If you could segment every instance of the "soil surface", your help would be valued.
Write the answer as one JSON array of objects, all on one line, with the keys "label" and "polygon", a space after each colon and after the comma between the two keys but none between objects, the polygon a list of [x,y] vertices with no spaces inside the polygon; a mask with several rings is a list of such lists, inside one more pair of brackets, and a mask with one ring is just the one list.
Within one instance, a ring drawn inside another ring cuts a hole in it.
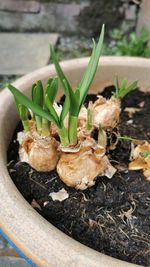
[{"label": "soil surface", "polygon": [[[130,142],[124,141],[118,143],[117,148],[109,154],[112,163],[118,170],[112,179],[104,177],[98,177],[95,185],[91,188],[81,191],[76,190],[68,187],[60,180],[56,171],[45,173],[38,172],[31,168],[27,163],[19,162],[18,155],[18,143],[16,140],[16,132],[22,129],[19,123],[8,150],[8,166],[9,172],[15,184],[25,198],[44,218],[68,235],[88,246],[96,250],[119,259],[145,266],[150,266],[150,182],[147,182],[141,171],[128,171],[127,166],[129,161],[130,149]],[[121,135],[126,135],[135,138],[150,140],[150,94],[145,94],[137,89],[126,97],[122,103],[122,108],[129,107],[134,107],[140,109],[130,116],[128,112],[122,111],[119,127]],[[58,191],[63,188],[68,192],[69,196],[67,199],[61,202],[52,200],[50,193]],[[103,96],[109,97],[114,89],[112,86],[103,91]],[[96,100],[96,95],[89,95],[86,101],[92,100]]]}]

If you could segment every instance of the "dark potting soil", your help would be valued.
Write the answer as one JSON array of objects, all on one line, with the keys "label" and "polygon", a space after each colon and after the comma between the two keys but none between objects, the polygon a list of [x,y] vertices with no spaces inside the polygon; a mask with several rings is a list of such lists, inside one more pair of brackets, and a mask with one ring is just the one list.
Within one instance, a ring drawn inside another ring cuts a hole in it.
[{"label": "dark potting soil", "polygon": [[[95,185],[91,188],[81,191],[68,187],[60,180],[56,171],[41,173],[34,170],[27,163],[19,162],[18,155],[18,143],[16,140],[16,134],[21,128],[20,123],[16,130],[8,149],[8,167],[10,175],[15,184],[26,200],[33,206],[33,198],[37,204],[35,208],[44,218],[68,235],[88,246],[103,253],[122,260],[146,266],[150,266],[150,182],[147,182],[141,171],[128,171],[127,168],[129,160],[130,150],[130,142],[123,141],[118,144],[116,149],[109,154],[112,163],[118,170],[112,179],[104,177],[98,177]],[[126,135],[135,138],[150,140],[150,94],[141,92],[138,89],[126,96],[122,103],[122,108],[129,107],[134,107],[140,109],[130,116],[128,112],[122,111],[119,127],[121,135]],[[69,196],[65,201],[53,201],[49,194],[58,191],[63,188],[68,192]],[[106,88],[102,95],[110,98],[111,92],[115,89],[111,86]],[[96,95],[89,95],[85,101],[96,100]]]}]

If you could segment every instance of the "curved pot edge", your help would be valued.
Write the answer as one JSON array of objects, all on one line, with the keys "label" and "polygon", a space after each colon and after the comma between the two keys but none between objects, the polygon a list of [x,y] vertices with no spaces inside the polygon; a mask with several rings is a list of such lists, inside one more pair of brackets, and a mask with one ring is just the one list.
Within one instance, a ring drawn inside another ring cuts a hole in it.
[{"label": "curved pot edge", "polygon": [[[70,262],[68,266],[99,266],[100,261],[102,266],[120,266],[137,266],[128,263],[117,260],[94,251],[82,245],[68,237],[62,233],[58,229],[56,235],[58,234],[58,230],[62,238],[64,238],[66,243],[66,248],[71,247],[74,253],[68,257],[66,253],[62,255],[61,249],[63,251],[65,250],[61,247],[57,247],[60,253],[58,253],[59,257],[59,261],[55,260],[55,265],[51,266],[59,266],[61,260],[66,257]],[[51,231],[45,231],[45,227],[49,227],[48,223],[42,218],[38,215],[35,212],[28,204],[25,204],[25,201],[15,187],[11,193],[13,186],[11,182],[7,171],[5,167],[4,169],[5,159],[3,162],[1,177],[3,175],[2,184],[4,187],[0,186],[1,194],[5,199],[8,195],[6,193],[10,194],[11,197],[13,197],[8,200],[13,200],[14,205],[19,199],[20,203],[19,208],[23,205],[28,210],[27,214],[31,217],[25,225],[23,220],[22,222],[24,226],[29,227],[29,222],[33,222],[32,219],[39,217],[38,220],[43,225],[37,229],[43,228],[44,232],[43,240],[46,240],[47,234],[51,234],[55,227],[52,226]],[[42,259],[44,255],[38,262],[36,256],[38,255],[36,249],[34,242],[27,242],[25,248],[23,242],[25,240],[17,239],[15,237],[16,230],[18,225],[16,223],[16,228],[13,224],[13,218],[10,217],[6,224],[5,219],[2,228],[6,230],[7,226],[7,233],[10,238],[15,241],[16,245],[22,246],[22,250],[31,257],[33,261],[37,262],[38,266],[50,266],[45,262],[49,262],[48,258]],[[125,66],[131,68],[135,67],[136,62],[136,69],[139,68],[139,69],[146,68],[150,69],[150,62],[146,59],[139,59],[123,58],[123,65],[122,63],[122,58],[116,58],[109,57],[101,59],[101,67],[107,68],[108,64],[111,68],[114,66]],[[27,75],[15,82],[16,87],[22,84],[23,91],[32,83],[33,79],[41,74],[40,78],[46,78],[47,73],[54,74],[54,70],[53,66],[48,66],[46,67]],[[81,68],[85,67],[88,59],[84,58],[85,59],[74,60],[68,61],[61,64],[64,65],[64,69],[69,70],[70,72],[74,70],[75,66],[77,67],[79,63]],[[51,240],[51,246],[56,245],[56,240],[57,236]],[[3,159],[5,158],[4,146],[2,147],[3,153],[0,152]],[[7,92],[2,92],[0,103],[5,96]],[[6,185],[9,180],[9,188],[8,192],[4,192],[7,187]],[[30,253],[28,247],[30,247],[33,246],[33,253]],[[54,253],[53,257],[57,257],[55,255],[56,250],[52,251],[49,250],[49,253]],[[80,257],[76,254],[80,251],[79,250],[83,252],[83,254],[81,253]],[[85,264],[85,259],[88,260],[89,265]],[[68,66],[68,62],[73,67]],[[7,216],[13,215],[10,209],[11,213]],[[10,101],[12,106],[12,98]],[[11,223],[11,227],[8,228],[8,224],[10,226]],[[22,220],[23,219],[27,216],[23,216]],[[8,106],[6,109],[8,113]],[[148,80],[147,85],[150,83]],[[9,97],[10,99],[10,94],[6,98]],[[72,262],[75,265],[71,265]],[[67,266],[66,264],[61,266]],[[12,203],[6,203],[8,204],[12,204]],[[3,216],[3,213],[0,214]],[[5,134],[3,131],[3,135]],[[33,230],[31,226],[31,230]],[[78,260],[82,260],[79,262]],[[3,206],[6,207],[6,205]],[[36,237],[36,235],[33,236]]]}]

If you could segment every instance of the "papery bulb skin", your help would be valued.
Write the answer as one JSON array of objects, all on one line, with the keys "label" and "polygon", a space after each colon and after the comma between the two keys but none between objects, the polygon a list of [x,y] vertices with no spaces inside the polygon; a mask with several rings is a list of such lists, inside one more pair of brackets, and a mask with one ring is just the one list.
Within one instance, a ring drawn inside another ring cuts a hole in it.
[{"label": "papery bulb skin", "polygon": [[82,107],[79,113],[78,122],[78,127],[85,127],[86,126],[87,118],[87,111],[86,107],[82,106]]},{"label": "papery bulb skin", "polygon": [[31,167],[40,172],[47,172],[51,171],[55,169],[59,159],[58,144],[58,142],[52,137],[43,137],[43,138],[36,133],[27,133],[22,140],[20,144],[19,154],[20,160],[28,163]]},{"label": "papery bulb skin", "polygon": [[149,142],[144,140],[142,145],[141,143],[135,147],[132,143],[130,159],[132,161],[129,164],[129,170],[138,170],[142,169],[143,171],[143,173],[147,180],[150,181],[150,156],[149,154],[145,156],[144,156],[146,152],[150,150],[150,144]]},{"label": "papery bulb skin", "polygon": [[101,176],[105,175],[111,178],[115,172],[115,168],[111,165],[106,155],[105,154],[105,149],[101,147],[100,149],[92,138],[88,137],[88,138],[81,142],[81,146],[79,150],[80,151],[74,152],[70,150],[70,152],[62,152],[60,158],[60,159],[57,165],[57,171],[59,175],[61,180],[67,185],[71,187],[73,187],[77,189],[84,190],[89,187],[93,186],[95,183],[97,176]]},{"label": "papery bulb skin", "polygon": [[98,128],[100,124],[105,130],[115,128],[119,121],[121,110],[120,106],[121,104],[120,100],[114,97],[112,97],[108,100],[107,100],[101,96],[95,101],[95,102],[93,105],[93,122],[94,126]]}]

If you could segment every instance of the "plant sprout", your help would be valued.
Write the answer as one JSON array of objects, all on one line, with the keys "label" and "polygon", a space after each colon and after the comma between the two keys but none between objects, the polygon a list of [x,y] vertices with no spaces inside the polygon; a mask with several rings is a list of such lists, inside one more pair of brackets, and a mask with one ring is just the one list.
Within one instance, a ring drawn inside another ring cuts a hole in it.
[{"label": "plant sprout", "polygon": [[150,149],[147,150],[143,153],[144,157],[145,158],[149,156],[150,154]]},{"label": "plant sprout", "polygon": [[29,125],[28,114],[28,110],[24,105],[20,104],[18,104],[18,109],[19,115],[23,125],[25,133],[26,132],[30,131],[29,130]]},{"label": "plant sprout", "polygon": [[[65,99],[60,116],[57,113],[53,105],[53,102],[57,92],[58,84],[58,79],[56,78],[49,80],[47,83],[45,92],[43,94],[43,87],[41,81],[38,81],[32,88],[32,101],[25,96],[17,89],[13,85],[9,84],[8,87],[14,96],[17,103],[19,103],[27,108],[32,110],[36,123],[38,133],[43,135],[45,134],[47,135],[48,126],[48,122],[53,122],[57,126],[60,139],[62,146],[76,145],[78,141],[77,136],[77,130],[78,116],[87,94],[96,72],[99,60],[101,54],[103,41],[104,37],[104,26],[103,24],[99,40],[97,46],[93,40],[93,48],[90,60],[87,67],[85,72],[81,81],[75,90],[73,90],[62,69],[58,61],[53,47],[51,45],[50,47],[52,58],[54,62],[57,73],[62,85],[65,95]],[[64,125],[64,119],[69,112],[69,120],[67,129]]]},{"label": "plant sprout", "polygon": [[136,139],[129,136],[119,136],[121,135],[117,136],[117,138],[118,140],[129,141],[133,142],[135,144],[143,144],[144,142],[144,140]]},{"label": "plant sprout", "polygon": [[58,88],[58,79],[56,78],[52,78],[54,79],[49,79],[46,85],[46,88],[44,93],[42,82],[41,81],[37,81],[37,83],[33,84],[32,89],[32,100],[29,99],[24,95],[16,88],[13,85],[9,84],[7,86],[14,96],[17,108],[19,115],[24,127],[25,132],[29,131],[30,129],[28,117],[28,110],[32,110],[32,119],[35,120],[38,134],[44,136],[48,136],[49,134],[49,122],[52,121],[53,123],[54,119],[49,112],[48,113],[45,101],[45,95],[50,95],[51,90],[52,91],[51,98],[52,103],[54,100],[54,94],[56,95]]},{"label": "plant sprout", "polygon": [[114,83],[116,91],[113,93],[114,97],[121,99],[123,98],[129,93],[137,88],[137,85],[138,81],[135,81],[129,85],[127,83],[127,79],[123,79],[121,83],[119,84],[118,76],[117,78],[116,76]]},{"label": "plant sprout", "polygon": [[[53,77],[55,78],[50,78],[47,82],[44,90],[42,83],[40,80],[33,84],[32,89],[32,98],[31,100],[24,95],[17,89],[13,85],[9,84],[8,86],[9,90],[13,93],[15,100],[18,112],[24,128],[24,132],[18,133],[18,139],[20,146],[19,150],[19,154],[20,160],[29,163],[32,167],[38,171],[50,171],[56,168],[59,158],[59,154],[57,150],[58,146],[58,142],[51,136],[50,131],[50,126],[51,122],[58,123],[55,117],[50,113],[46,104],[46,100],[47,96],[48,96],[53,106],[54,99],[57,93],[58,87],[58,77]],[[32,117],[29,121],[29,111],[32,111]]]},{"label": "plant sprout", "polygon": [[121,111],[121,100],[130,92],[136,89],[137,85],[137,81],[135,81],[129,85],[127,85],[127,80],[125,79],[124,78],[120,84],[118,78],[116,78],[114,83],[116,91],[114,92],[113,93],[111,98],[109,99],[108,100],[101,96],[100,97],[100,98],[95,101],[93,105],[94,109],[93,110],[93,118],[94,124],[96,128],[99,128],[99,125],[106,130],[115,128],[117,124],[119,121],[119,119]]},{"label": "plant sprout", "polygon": [[88,106],[87,113],[87,120],[86,127],[88,131],[92,130],[93,124],[93,113],[92,115],[93,111],[92,109],[93,107],[92,102],[90,101]]},{"label": "plant sprout", "polygon": [[[93,80],[98,66],[99,60],[102,50],[104,35],[104,25],[103,25],[97,45],[93,40],[93,47],[90,59],[81,81],[76,88],[72,88],[59,63],[53,46],[50,44],[50,49],[51,55],[58,77],[49,78],[44,88],[40,80],[33,84],[31,92],[33,97],[30,99],[9,83],[8,88],[14,96],[18,112],[25,131],[20,133],[21,138],[17,138],[20,144],[19,153],[21,161],[27,162],[34,168],[39,171],[50,171],[56,168],[60,178],[66,185],[83,190],[90,186],[94,185],[97,176],[106,176],[110,179],[117,170],[112,166],[106,153],[110,149],[107,145],[108,133],[111,135],[119,120],[121,109],[121,100],[125,95],[137,87],[137,80],[128,86],[125,78],[120,84],[117,77],[115,81],[115,86],[116,90],[108,100],[101,96],[93,103],[89,102],[88,108],[84,107],[84,102]],[[60,80],[65,97],[65,100],[62,106],[58,106],[55,100],[58,89],[58,80]],[[96,127],[98,130],[98,140],[96,141],[92,136],[92,132]],[[31,119],[29,119],[29,112],[31,115]]]},{"label": "plant sprout", "polygon": [[[75,145],[77,142],[77,128],[78,116],[87,94],[96,72],[99,60],[100,55],[101,55],[104,36],[104,26],[103,24],[99,40],[97,46],[93,40],[93,48],[90,60],[87,67],[85,72],[81,81],[75,90],[73,90],[69,82],[64,74],[58,61],[53,47],[51,46],[50,45],[50,49],[53,61],[55,65],[56,70],[62,85],[67,102],[70,102],[69,114],[69,118],[68,137],[68,143],[71,144]],[[70,101],[67,101],[68,97]]]}]

